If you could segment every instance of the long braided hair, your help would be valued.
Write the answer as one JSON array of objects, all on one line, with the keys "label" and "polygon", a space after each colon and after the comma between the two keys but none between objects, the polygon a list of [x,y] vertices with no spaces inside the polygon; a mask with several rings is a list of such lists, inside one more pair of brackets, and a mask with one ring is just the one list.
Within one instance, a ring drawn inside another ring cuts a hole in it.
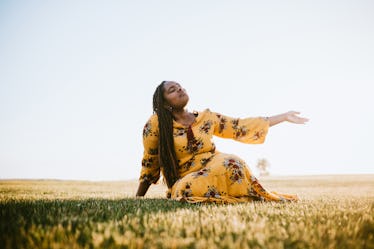
[{"label": "long braided hair", "polygon": [[178,171],[178,161],[176,155],[174,146],[173,131],[173,117],[170,111],[165,108],[166,102],[163,95],[164,91],[164,84],[168,81],[163,81],[156,89],[153,96],[153,112],[157,114],[158,118],[159,138],[158,142],[159,160],[161,167],[163,167],[163,173],[168,187],[171,188],[177,180],[179,176]]}]

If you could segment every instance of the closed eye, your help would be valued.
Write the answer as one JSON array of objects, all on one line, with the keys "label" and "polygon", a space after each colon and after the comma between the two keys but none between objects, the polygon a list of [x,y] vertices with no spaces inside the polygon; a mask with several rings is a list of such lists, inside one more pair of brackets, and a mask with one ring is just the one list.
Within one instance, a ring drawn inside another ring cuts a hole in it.
[{"label": "closed eye", "polygon": [[167,91],[169,93],[171,93],[178,89],[182,88],[181,87],[179,83],[176,83],[171,86],[170,87]]}]

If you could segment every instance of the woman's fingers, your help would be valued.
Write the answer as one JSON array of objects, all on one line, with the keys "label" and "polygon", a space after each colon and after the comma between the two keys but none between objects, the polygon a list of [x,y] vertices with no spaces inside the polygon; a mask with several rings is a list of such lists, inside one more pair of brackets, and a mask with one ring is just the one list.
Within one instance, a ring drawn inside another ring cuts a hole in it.
[{"label": "woman's fingers", "polygon": [[309,121],[309,119],[302,117],[296,116],[300,114],[300,112],[292,111],[289,112],[288,121],[299,124],[304,124],[304,123]]}]

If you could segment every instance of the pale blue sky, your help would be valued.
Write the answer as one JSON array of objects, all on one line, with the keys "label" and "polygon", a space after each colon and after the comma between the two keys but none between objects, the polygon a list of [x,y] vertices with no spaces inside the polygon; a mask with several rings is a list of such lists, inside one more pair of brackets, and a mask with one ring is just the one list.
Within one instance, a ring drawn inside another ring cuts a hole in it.
[{"label": "pale blue sky", "polygon": [[155,88],[163,80],[174,80],[180,82],[190,94],[189,110],[202,110],[206,108],[234,117],[242,117],[277,114],[290,110],[298,110],[312,121],[302,126],[286,123],[271,128],[264,145],[250,145],[214,138],[219,151],[237,154],[245,160],[257,175],[255,165],[258,158],[266,158],[271,164],[271,173],[275,175],[374,173],[373,140],[374,117],[373,113],[374,57],[374,1],[155,1],[0,1],[0,178],[41,178],[107,180],[138,179],[142,154],[141,129],[152,112],[152,96]]}]

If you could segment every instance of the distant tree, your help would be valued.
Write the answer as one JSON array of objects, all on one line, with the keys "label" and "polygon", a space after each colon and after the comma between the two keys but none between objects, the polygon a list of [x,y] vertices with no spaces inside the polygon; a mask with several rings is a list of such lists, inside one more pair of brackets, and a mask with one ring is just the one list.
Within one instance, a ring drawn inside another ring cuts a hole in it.
[{"label": "distant tree", "polygon": [[268,176],[270,174],[268,169],[270,168],[270,164],[267,159],[263,158],[259,158],[261,159],[258,159],[256,167],[259,169],[260,176]]}]

